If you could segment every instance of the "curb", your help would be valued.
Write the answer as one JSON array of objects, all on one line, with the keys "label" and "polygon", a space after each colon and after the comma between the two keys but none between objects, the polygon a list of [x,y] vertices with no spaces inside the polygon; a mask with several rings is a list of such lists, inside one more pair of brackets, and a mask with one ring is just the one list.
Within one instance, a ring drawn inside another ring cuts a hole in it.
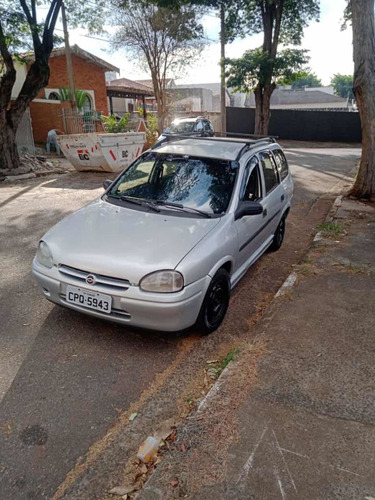
[{"label": "curb", "polygon": [[[337,196],[333,204],[331,209],[325,219],[325,223],[332,223],[335,218],[338,211],[342,204],[343,195],[338,195],[340,196]],[[319,243],[323,238],[321,234],[321,231],[318,231],[315,236],[313,240],[313,245],[319,244]]]}]

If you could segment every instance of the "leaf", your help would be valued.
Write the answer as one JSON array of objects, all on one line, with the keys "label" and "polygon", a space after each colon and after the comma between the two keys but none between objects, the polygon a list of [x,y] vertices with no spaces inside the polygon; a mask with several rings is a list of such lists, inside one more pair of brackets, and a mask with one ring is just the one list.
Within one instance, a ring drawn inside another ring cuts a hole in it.
[{"label": "leaf", "polygon": [[137,416],[137,412],[132,413],[129,417],[129,421],[134,421]]},{"label": "leaf", "polygon": [[175,420],[172,418],[169,419],[164,421],[157,429],[155,434],[154,435],[155,438],[162,441],[166,440],[172,433],[175,426]]},{"label": "leaf", "polygon": [[110,494],[112,494],[120,496],[126,495],[136,490],[135,489],[133,486],[130,487],[116,486],[109,491]]}]

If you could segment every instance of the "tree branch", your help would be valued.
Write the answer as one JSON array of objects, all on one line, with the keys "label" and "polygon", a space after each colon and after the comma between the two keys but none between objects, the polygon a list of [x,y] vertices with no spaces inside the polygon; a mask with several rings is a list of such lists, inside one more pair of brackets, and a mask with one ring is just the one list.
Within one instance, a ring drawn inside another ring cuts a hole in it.
[{"label": "tree branch", "polygon": [[16,78],[16,72],[13,61],[12,57],[8,49],[2,25],[0,19],[0,53],[6,67],[6,72],[2,76],[0,82],[1,93],[0,94],[0,109],[7,109],[11,96],[12,91]]}]

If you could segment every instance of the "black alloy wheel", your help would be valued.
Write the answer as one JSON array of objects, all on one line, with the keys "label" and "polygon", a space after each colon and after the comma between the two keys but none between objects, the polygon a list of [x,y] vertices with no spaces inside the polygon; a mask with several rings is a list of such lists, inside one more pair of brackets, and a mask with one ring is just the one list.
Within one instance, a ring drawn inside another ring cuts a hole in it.
[{"label": "black alloy wheel", "polygon": [[285,217],[283,217],[280,222],[275,232],[273,240],[271,246],[270,244],[270,249],[271,251],[275,251],[279,250],[282,245],[284,239],[286,222],[285,224]]},{"label": "black alloy wheel", "polygon": [[198,317],[197,324],[202,333],[209,334],[218,328],[224,319],[229,304],[230,290],[230,277],[228,273],[225,269],[219,269],[213,278],[209,286],[207,291]]}]

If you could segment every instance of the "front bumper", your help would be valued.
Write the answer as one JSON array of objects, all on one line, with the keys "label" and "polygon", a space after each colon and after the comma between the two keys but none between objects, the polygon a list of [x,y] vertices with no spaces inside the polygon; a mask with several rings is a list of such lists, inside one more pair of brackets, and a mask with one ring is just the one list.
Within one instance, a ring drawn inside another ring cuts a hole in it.
[{"label": "front bumper", "polygon": [[[33,274],[37,280],[40,290],[47,299],[55,303],[95,317],[120,323],[148,329],[163,331],[178,331],[190,327],[196,322],[202,302],[211,279],[207,276],[185,287],[182,291],[175,293],[154,293],[144,292],[137,286],[132,285],[125,291],[111,291],[100,285],[90,286],[71,278],[62,275],[55,266],[51,270],[42,266],[34,259],[32,269]],[[81,288],[106,294],[112,296],[112,309],[110,314],[103,313],[77,305],[68,303],[66,299],[66,285],[77,286]]]}]

